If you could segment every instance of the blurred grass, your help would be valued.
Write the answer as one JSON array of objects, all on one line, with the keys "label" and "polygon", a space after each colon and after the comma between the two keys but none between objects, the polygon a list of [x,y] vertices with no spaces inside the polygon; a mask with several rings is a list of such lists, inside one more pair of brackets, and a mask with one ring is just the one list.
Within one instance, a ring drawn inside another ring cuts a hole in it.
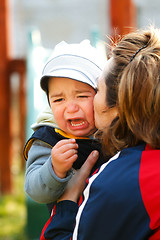
[{"label": "blurred grass", "polygon": [[26,233],[25,234],[26,218],[26,206],[24,188],[24,173],[22,170],[21,172],[14,174],[13,175],[13,193],[9,195],[1,196],[0,197],[0,240],[27,240]]}]

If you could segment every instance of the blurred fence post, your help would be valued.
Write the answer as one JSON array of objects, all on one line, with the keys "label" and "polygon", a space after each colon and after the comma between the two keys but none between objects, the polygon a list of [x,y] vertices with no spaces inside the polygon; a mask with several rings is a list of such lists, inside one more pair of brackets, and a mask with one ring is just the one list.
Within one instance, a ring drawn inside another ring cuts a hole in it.
[{"label": "blurred fence post", "polygon": [[9,119],[10,111],[10,86],[8,70],[9,54],[9,49],[8,24],[9,24],[8,19],[8,1],[6,0],[0,0],[0,155],[1,153],[0,160],[0,194],[3,194],[11,192],[11,186],[12,188],[11,179],[11,175],[10,162],[11,158],[10,153],[11,140]]},{"label": "blurred fence post", "polygon": [[117,36],[115,35],[120,35],[122,36],[134,30],[135,30],[136,24],[136,8],[133,0],[125,0],[121,1],[117,0],[110,0],[110,14],[111,32],[111,36],[116,39]]}]

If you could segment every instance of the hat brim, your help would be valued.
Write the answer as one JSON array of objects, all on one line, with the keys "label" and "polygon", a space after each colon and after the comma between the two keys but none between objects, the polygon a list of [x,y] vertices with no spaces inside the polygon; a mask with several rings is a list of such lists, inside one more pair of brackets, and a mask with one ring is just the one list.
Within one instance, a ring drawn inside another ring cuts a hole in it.
[{"label": "hat brim", "polygon": [[[85,74],[86,73],[76,70],[66,68],[68,69],[54,69],[53,71],[46,75],[43,75],[40,81],[41,88],[46,92],[48,91],[48,82],[49,78],[54,77],[70,78],[71,79],[85,83],[89,85],[93,88],[96,89],[95,79],[92,83],[91,78],[92,77]],[[98,79],[98,76],[97,77]]]}]

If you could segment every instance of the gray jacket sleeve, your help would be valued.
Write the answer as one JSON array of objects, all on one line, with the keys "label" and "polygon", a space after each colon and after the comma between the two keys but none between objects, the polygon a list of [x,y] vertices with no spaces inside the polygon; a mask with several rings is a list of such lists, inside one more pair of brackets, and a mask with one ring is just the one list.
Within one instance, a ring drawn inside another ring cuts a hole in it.
[{"label": "gray jacket sleeve", "polygon": [[30,149],[28,155],[28,159],[26,163],[25,184],[25,190],[28,195],[35,201],[41,203],[48,203],[56,201],[62,194],[64,190],[67,183],[71,177],[72,176],[71,172],[69,173],[67,177],[62,179],[57,177],[54,172],[52,168],[51,161],[51,148],[45,143],[39,140],[35,140]]}]

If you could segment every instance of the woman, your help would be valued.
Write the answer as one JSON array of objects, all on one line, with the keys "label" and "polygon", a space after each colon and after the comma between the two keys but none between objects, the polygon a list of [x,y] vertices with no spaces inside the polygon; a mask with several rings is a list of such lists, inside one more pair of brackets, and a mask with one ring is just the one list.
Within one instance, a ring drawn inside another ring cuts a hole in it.
[{"label": "woman", "polygon": [[99,130],[99,136],[102,141],[105,152],[114,156],[107,163],[103,164],[97,173],[90,178],[87,186],[84,191],[84,200],[79,208],[77,204],[78,199],[83,187],[84,181],[97,157],[95,152],[90,155],[84,165],[71,182],[67,189],[56,205],[55,215],[51,218],[44,228],[41,239],[62,239],[105,240],[125,240],[160,239],[160,30],[152,28],[151,29],[128,34],[121,40],[113,50],[111,59],[107,62],[102,76],[99,80],[97,93],[95,97],[94,104],[96,126]]}]

